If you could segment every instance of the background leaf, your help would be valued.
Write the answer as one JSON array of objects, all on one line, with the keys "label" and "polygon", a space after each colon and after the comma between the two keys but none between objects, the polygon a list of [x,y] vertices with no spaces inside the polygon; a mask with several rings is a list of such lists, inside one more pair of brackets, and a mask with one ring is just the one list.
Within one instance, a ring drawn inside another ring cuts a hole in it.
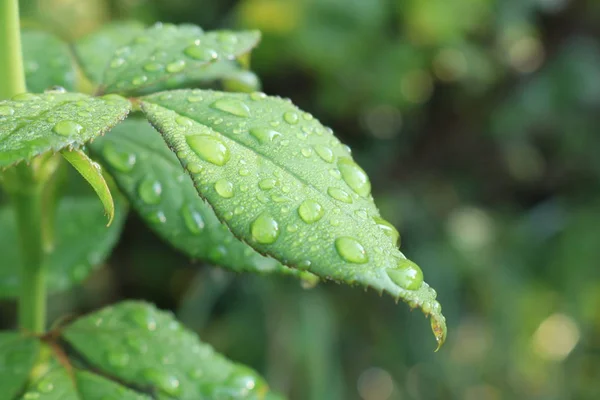
[{"label": "background leaf", "polygon": [[200,342],[194,334],[187,330],[168,313],[156,310],[153,306],[139,302],[125,302],[78,319],[64,330],[63,337],[94,368],[127,384],[149,389],[161,398],[168,398],[185,400],[210,399],[237,399],[248,398],[257,399],[264,398],[269,389],[265,382],[250,368],[233,363],[215,352],[211,347]]},{"label": "background leaf", "polygon": [[359,284],[407,301],[412,307],[419,306],[431,319],[433,330],[440,345],[445,339],[445,321],[434,290],[424,283],[420,268],[406,259],[396,246],[398,235],[394,228],[381,218],[370,194],[370,184],[364,171],[352,161],[349,149],[344,146],[324,127],[309,114],[298,109],[288,101],[259,94],[229,94],[221,92],[183,90],[156,94],[143,98],[142,108],[154,126],[159,130],[191,176],[199,193],[209,201],[218,216],[241,238],[263,253],[271,255],[287,265],[310,271],[321,277],[352,284]]},{"label": "background leaf", "polygon": [[[96,267],[104,261],[118,240],[125,220],[126,210],[122,200],[116,197],[116,211],[114,220],[110,227],[106,227],[102,206],[94,196],[72,196],[60,198],[56,212],[54,239],[54,247],[47,258],[47,283],[49,291],[54,292],[64,290],[83,281]],[[14,212],[10,205],[4,205],[0,210],[0,251],[3,261],[0,270],[0,297],[16,297],[19,293],[19,273],[20,259]]]},{"label": "background leaf", "polygon": [[96,193],[104,207],[105,212],[108,217],[108,226],[112,223],[115,211],[114,201],[109,188],[102,174],[102,171],[100,165],[91,160],[82,150],[77,149],[69,151],[67,150],[60,151],[65,160],[69,162],[77,171],[90,185]]},{"label": "background leaf", "polygon": [[30,372],[35,362],[39,352],[40,346],[38,340],[32,337],[27,337],[15,332],[2,332],[0,335],[0,391],[3,399],[13,399],[18,393],[22,391],[29,377]]},{"label": "background leaf", "polygon": [[158,132],[146,121],[131,118],[116,127],[106,136],[98,140],[90,146],[95,156],[103,162],[133,206],[154,231],[173,246],[191,257],[201,259],[238,272],[251,272],[292,274],[314,283],[319,279],[309,273],[293,270],[282,265],[274,259],[262,256],[236,238],[225,225],[221,224],[210,207],[198,195],[190,178],[180,164],[176,157],[168,148]]},{"label": "background leaf", "polygon": [[103,79],[104,91],[122,93],[138,93],[144,89],[175,76],[186,76],[190,72],[193,80],[199,69],[209,64],[222,60],[230,60],[247,53],[259,42],[260,34],[256,31],[243,31],[239,32],[225,31],[218,31],[205,33],[198,27],[190,25],[175,26],[168,24],[158,24],[139,35],[127,45],[116,50],[115,54],[105,72]]},{"label": "background leaf", "polygon": [[74,51],[78,61],[85,75],[94,83],[100,83],[104,72],[108,65],[112,56],[117,49],[131,41],[134,37],[144,31],[144,26],[140,22],[132,21],[125,21],[121,22],[115,22],[105,25],[101,29],[86,36],[78,40],[74,45]]},{"label": "background leaf", "polygon": [[56,37],[45,32],[39,31],[24,30],[22,33],[22,45],[27,88],[29,92],[41,93],[54,86],[58,86],[68,90],[73,90],[75,87],[75,70],[68,45]]},{"label": "background leaf", "polygon": [[28,160],[44,152],[57,151],[69,146],[78,147],[104,133],[124,118],[129,112],[131,105],[126,99],[116,95],[111,95],[97,98],[82,94],[55,92],[38,95],[26,93],[15,96],[12,100],[0,101],[0,168],[10,165],[23,160]]}]

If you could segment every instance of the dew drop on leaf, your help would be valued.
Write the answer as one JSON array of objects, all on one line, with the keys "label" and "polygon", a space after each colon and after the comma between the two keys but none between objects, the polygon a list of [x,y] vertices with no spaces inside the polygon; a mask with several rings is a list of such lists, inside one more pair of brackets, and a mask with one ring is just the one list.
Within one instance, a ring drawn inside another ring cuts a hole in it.
[{"label": "dew drop on leaf", "polygon": [[192,206],[187,204],[182,207],[181,212],[182,217],[185,225],[189,232],[195,235],[199,234],[204,230],[205,224],[201,214]]},{"label": "dew drop on leaf", "polygon": [[68,120],[60,121],[54,125],[53,130],[56,134],[63,136],[71,136],[79,134],[83,129],[81,125],[74,121]]},{"label": "dew drop on leaf", "polygon": [[234,188],[233,184],[229,181],[225,179],[219,179],[215,184],[214,186],[216,191],[221,197],[226,198],[232,198],[234,195]]},{"label": "dew drop on leaf", "polygon": [[317,202],[313,200],[306,200],[301,203],[298,209],[298,213],[301,219],[305,222],[309,224],[316,222],[321,219],[324,213],[323,207]]},{"label": "dew drop on leaf", "polygon": [[283,117],[286,122],[292,125],[297,124],[299,120],[299,117],[297,113],[289,111],[284,113]]},{"label": "dew drop on leaf", "polygon": [[207,61],[216,60],[218,57],[218,53],[212,49],[208,49],[198,45],[193,45],[189,46],[184,49],[184,54],[189,57],[195,60],[203,61]]},{"label": "dew drop on leaf", "polygon": [[273,188],[276,184],[276,180],[272,178],[265,178],[260,181],[258,185],[260,189],[265,190],[269,190]]},{"label": "dew drop on leaf", "polygon": [[281,133],[271,129],[265,128],[253,128],[248,132],[261,143],[266,143],[274,140],[274,138],[281,136]]},{"label": "dew drop on leaf", "polygon": [[138,188],[138,193],[142,201],[147,204],[150,205],[158,204],[160,201],[162,192],[162,188],[161,184],[157,180],[150,178],[145,178],[140,184]]},{"label": "dew drop on leaf", "polygon": [[136,162],[136,158],[135,154],[131,153],[122,152],[117,149],[113,142],[108,142],[102,150],[102,154],[106,160],[112,167],[121,172],[128,172],[132,171],[134,167]]},{"label": "dew drop on leaf", "polygon": [[206,135],[186,135],[186,140],[191,149],[203,160],[218,166],[222,166],[226,164],[230,157],[229,149],[220,139]]},{"label": "dew drop on leaf", "polygon": [[315,151],[319,156],[320,158],[329,163],[332,163],[334,158],[333,153],[333,151],[329,148],[325,146],[321,145],[317,145],[315,146],[314,147]]},{"label": "dew drop on leaf", "polygon": [[270,244],[274,243],[277,239],[279,235],[279,227],[277,221],[273,219],[269,214],[263,213],[252,222],[251,227],[251,233],[252,237],[257,243],[264,244]]},{"label": "dew drop on leaf", "polygon": [[422,286],[423,280],[423,274],[420,268],[413,262],[407,259],[402,259],[395,268],[386,271],[392,281],[399,286],[407,290],[418,290]]},{"label": "dew drop on leaf", "polygon": [[184,70],[186,64],[184,60],[177,60],[177,61],[167,64],[166,68],[167,72],[174,73],[180,72]]},{"label": "dew drop on leaf", "polygon": [[163,69],[163,65],[153,62],[152,63],[148,63],[143,66],[143,69],[147,72],[155,72],[159,71]]},{"label": "dew drop on leaf", "polygon": [[211,107],[218,110],[223,111],[236,116],[241,117],[250,117],[250,108],[243,102],[239,100],[233,99],[220,99],[212,103]]},{"label": "dew drop on leaf", "polygon": [[352,203],[352,199],[350,195],[346,192],[340,189],[332,187],[330,187],[327,192],[331,197],[339,201],[341,201],[345,203]]},{"label": "dew drop on leaf", "polygon": [[129,354],[127,352],[121,351],[110,351],[108,354],[108,362],[112,367],[119,368],[123,368],[128,365],[130,358]]},{"label": "dew drop on leaf", "polygon": [[374,217],[373,219],[381,230],[388,236],[391,238],[394,244],[399,245],[400,234],[397,230],[392,224],[380,217]]},{"label": "dew drop on leaf", "polygon": [[181,392],[181,388],[179,380],[174,376],[154,368],[150,368],[143,371],[143,377],[147,380],[149,384],[153,385],[170,396],[178,396]]},{"label": "dew drop on leaf", "polygon": [[350,237],[340,237],[335,240],[335,247],[339,255],[345,260],[352,263],[361,264],[366,263],[368,260],[364,247],[355,239]]},{"label": "dew drop on leaf", "polygon": [[13,115],[15,111],[14,110],[13,108],[6,106],[0,106],[0,116],[9,116]]},{"label": "dew drop on leaf", "polygon": [[343,179],[351,189],[361,196],[365,197],[369,195],[371,190],[371,185],[367,175],[359,166],[350,159],[345,158],[339,160],[337,164]]}]

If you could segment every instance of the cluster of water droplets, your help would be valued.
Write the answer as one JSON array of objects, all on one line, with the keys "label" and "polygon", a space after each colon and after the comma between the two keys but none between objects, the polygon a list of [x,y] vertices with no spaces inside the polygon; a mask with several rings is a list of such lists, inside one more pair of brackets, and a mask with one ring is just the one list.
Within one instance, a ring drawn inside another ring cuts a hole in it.
[{"label": "cluster of water droplets", "polygon": [[189,25],[179,26],[159,23],[144,32],[127,45],[116,50],[115,55],[109,64],[105,79],[106,83],[110,86],[115,85],[117,89],[126,90],[132,90],[153,84],[167,75],[180,74],[186,70],[192,68],[196,69],[206,64],[221,60],[229,60],[248,52],[258,41],[258,34],[254,32],[241,32],[221,31],[204,33],[199,27]]},{"label": "cluster of water droplets", "polygon": [[[309,243],[311,252],[317,252],[329,241],[339,256],[349,264],[366,264],[370,259],[369,251],[358,238],[348,236],[331,237],[326,229],[302,229],[288,217],[278,218],[291,212],[288,202],[296,202],[295,213],[302,224],[311,225],[327,220],[332,227],[339,227],[344,221],[343,214],[348,212],[344,204],[353,206],[350,216],[361,224],[367,223],[377,227],[388,237],[394,246],[399,243],[399,234],[391,224],[380,217],[372,204],[371,185],[365,172],[351,159],[349,150],[334,137],[329,129],[321,126],[311,115],[285,103],[281,117],[273,119],[272,99],[261,93],[246,95],[227,96],[214,92],[186,91],[185,105],[178,104],[179,115],[172,114],[173,130],[181,133],[186,145],[202,162],[190,158],[181,142],[177,147],[177,154],[200,185],[202,191],[212,189],[221,199],[234,202],[231,210],[223,212],[223,218],[229,222],[244,210],[256,216],[248,223],[251,241],[261,245],[271,245],[281,239],[282,232],[293,233],[296,240],[284,239],[298,249]],[[260,157],[247,163],[232,156],[232,146],[239,144],[256,150],[262,155],[280,151],[291,155],[295,160],[307,158],[309,163],[325,163],[330,178],[344,183],[332,183],[324,190],[331,200],[324,201],[310,195],[311,191],[305,184],[281,175],[281,171],[271,171],[272,176],[264,176],[267,166],[249,167],[249,164],[262,162]],[[418,290],[422,283],[422,273],[417,265],[398,256],[397,264],[387,270],[389,278],[393,283],[407,290]],[[236,193],[244,193],[254,183],[260,190],[256,197],[258,202],[266,204],[282,203],[279,213],[272,214],[268,209],[242,204],[244,198],[236,200]],[[216,174],[217,178],[211,183],[210,165],[231,168],[232,161],[240,165],[238,172],[240,178],[232,179],[225,174]],[[309,258],[292,262],[297,268],[308,268],[311,264]],[[159,102],[172,103],[172,93],[158,94]],[[369,250],[382,255],[385,251],[383,247],[375,246]],[[268,115],[269,124],[253,125],[253,121],[266,119]],[[191,119],[201,118],[202,125]],[[254,105],[267,100],[267,105]],[[250,176],[248,183],[244,183],[245,176]],[[267,107],[266,114],[260,107]]]}]

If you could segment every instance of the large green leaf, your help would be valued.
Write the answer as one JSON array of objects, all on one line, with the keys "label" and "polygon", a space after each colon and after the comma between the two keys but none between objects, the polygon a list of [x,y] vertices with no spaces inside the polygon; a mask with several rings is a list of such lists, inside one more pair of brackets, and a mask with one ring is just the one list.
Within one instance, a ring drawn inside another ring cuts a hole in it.
[{"label": "large green leaf", "polygon": [[24,64],[27,88],[31,92],[41,93],[54,86],[62,87],[67,90],[73,90],[75,85],[75,70],[68,45],[56,37],[47,33],[40,31],[33,31],[25,30],[22,34],[22,41]]},{"label": "large green leaf", "polygon": [[217,353],[208,345],[201,343],[193,333],[187,330],[168,313],[156,310],[153,306],[139,302],[126,302],[102,310],[77,320],[64,330],[63,337],[93,369],[128,385],[146,390],[157,398],[188,400],[217,399],[263,399],[269,390],[264,380],[249,368],[232,362]]},{"label": "large green leaf", "polygon": [[198,191],[213,207],[217,215],[239,237],[264,254],[269,254],[287,265],[312,272],[319,276],[351,284],[359,284],[407,301],[413,307],[421,307],[425,314],[431,315],[432,327],[439,344],[443,343],[446,332],[445,321],[434,290],[427,285],[418,266],[405,258],[396,245],[398,234],[392,226],[381,218],[370,193],[370,183],[364,171],[352,161],[349,149],[341,144],[332,134],[309,114],[301,111],[288,101],[258,93],[248,95],[196,90],[183,90],[155,94],[141,99],[142,109],[190,174]]},{"label": "large green leaf", "polygon": [[[64,290],[82,281],[100,264],[104,261],[118,240],[125,219],[126,209],[122,201],[117,196],[115,217],[111,226],[107,228],[102,206],[94,196],[80,196],[78,197],[65,197],[59,200],[55,222],[54,247],[45,261],[48,273],[47,280],[48,290],[53,291]],[[0,253],[2,257],[0,261],[0,297],[15,297],[19,295],[19,285],[20,277],[19,273],[20,259],[15,217],[12,207],[6,205],[0,208]]]},{"label": "large green leaf", "polygon": [[38,341],[34,338],[25,336],[15,332],[0,332],[0,390],[1,398],[9,400],[12,399],[23,390],[29,377],[30,372],[38,356],[40,345]]},{"label": "large green leaf", "polygon": [[97,158],[101,159],[133,206],[155,232],[175,247],[191,257],[202,259],[238,272],[273,272],[298,275],[306,280],[315,281],[316,277],[309,273],[293,270],[283,266],[274,259],[261,256],[249,246],[239,241],[225,225],[221,224],[210,207],[198,196],[190,177],[186,174],[176,157],[168,148],[159,134],[144,120],[129,119],[116,127],[107,135],[94,142],[90,147]]},{"label": "large green leaf", "polygon": [[101,29],[86,36],[80,39],[75,43],[74,48],[75,54],[84,73],[93,83],[100,83],[107,67],[116,50],[128,43],[137,35],[143,32],[144,28],[141,23],[133,21],[127,21],[125,22],[114,22],[106,25]]},{"label": "large green leaf", "polygon": [[222,60],[230,60],[249,52],[258,42],[260,38],[259,32],[255,31],[232,32],[228,31],[204,32],[198,27],[190,25],[182,25],[178,27],[170,24],[158,24],[140,34],[127,45],[117,49],[105,72],[103,79],[104,92],[128,93],[138,93],[149,87],[173,77],[198,74],[199,69],[209,64]]},{"label": "large green leaf", "polygon": [[26,93],[15,96],[12,100],[0,101],[0,168],[5,167],[23,160],[28,160],[42,153],[53,151],[58,151],[66,147],[78,147],[109,130],[127,115],[131,107],[130,102],[120,96],[112,95],[101,97],[91,97],[83,94],[56,92],[37,95]]}]

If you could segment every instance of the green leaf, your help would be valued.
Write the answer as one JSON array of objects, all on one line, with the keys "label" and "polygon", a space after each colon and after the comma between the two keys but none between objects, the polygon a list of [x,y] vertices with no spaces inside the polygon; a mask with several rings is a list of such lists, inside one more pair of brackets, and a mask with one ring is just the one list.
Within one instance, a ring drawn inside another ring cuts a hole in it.
[{"label": "green leaf", "polygon": [[141,23],[133,21],[128,21],[124,22],[116,22],[105,25],[103,28],[80,39],[74,44],[74,52],[85,75],[94,83],[100,83],[104,73],[115,51],[129,42],[136,36],[143,32],[144,28]]},{"label": "green leaf", "polygon": [[372,288],[406,301],[413,307],[421,307],[426,315],[431,315],[432,327],[439,345],[443,343],[446,333],[445,321],[434,290],[424,283],[422,273],[418,266],[405,258],[396,245],[398,234],[392,226],[381,218],[370,193],[370,183],[364,171],[352,161],[349,149],[341,144],[332,134],[309,114],[301,111],[286,100],[266,96],[260,93],[238,94],[196,90],[182,90],[155,94],[141,99],[142,109],[190,174],[198,191],[213,207],[218,217],[228,225],[234,234],[251,245],[261,253],[271,255],[286,265],[307,270],[323,278]]},{"label": "green leaf", "polygon": [[30,386],[21,399],[24,400],[34,399],[39,400],[102,400],[106,399],[125,400],[151,400],[152,396],[137,393],[130,389],[116,382],[114,382],[98,374],[72,367],[69,371],[57,361],[53,359],[49,364],[47,372],[34,382]]},{"label": "green leaf", "polygon": [[119,187],[128,198],[133,206],[154,231],[173,246],[191,257],[203,259],[238,272],[273,272],[297,275],[313,283],[318,278],[308,273],[296,271],[283,266],[273,259],[261,256],[249,246],[239,241],[225,225],[221,224],[210,207],[198,196],[190,177],[185,172],[177,158],[168,148],[159,134],[144,120],[129,119],[116,127],[107,135],[93,143],[90,147],[96,159],[100,159],[115,179]]},{"label": "green leaf", "polygon": [[115,210],[114,202],[109,188],[102,174],[102,171],[100,165],[91,160],[82,150],[78,149],[74,150],[62,150],[61,153],[65,160],[69,162],[91,186],[95,191],[104,207],[105,212],[108,217],[108,222],[107,226],[110,226],[114,218]]},{"label": "green leaf", "polygon": [[168,24],[157,24],[132,40],[129,44],[116,50],[115,54],[104,74],[103,82],[105,86],[104,91],[110,93],[114,92],[130,94],[139,93],[145,89],[172,77],[190,74],[193,78],[199,69],[209,64],[222,60],[230,60],[249,52],[259,42],[260,34],[256,31],[244,31],[240,32],[224,31],[218,31],[205,33],[198,27],[190,25],[175,26]]},{"label": "green leaf", "polygon": [[56,37],[47,33],[40,31],[32,31],[26,30],[22,32],[22,42],[25,74],[27,87],[30,92],[40,93],[54,86],[62,87],[67,90],[74,90],[75,86],[75,70],[68,45]]},{"label": "green leaf", "polygon": [[17,162],[30,159],[40,154],[50,151],[58,151],[66,147],[78,147],[109,130],[127,115],[131,107],[130,101],[116,95],[110,95],[98,98],[82,94],[54,92],[37,95],[26,93],[15,96],[12,100],[0,101],[0,168],[8,166]]},{"label": "green leaf", "polygon": [[38,356],[40,345],[37,339],[14,332],[0,332],[0,391],[3,399],[11,399],[23,390],[29,377],[29,374]]},{"label": "green leaf", "polygon": [[[122,201],[117,197],[115,218],[111,226],[106,228],[101,204],[93,196],[81,196],[77,197],[64,197],[59,200],[56,217],[54,237],[54,247],[46,259],[48,272],[47,283],[49,291],[54,292],[67,289],[81,282],[100,264],[105,260],[116,243],[120,235],[125,218],[126,210]],[[0,208],[0,253],[2,257],[0,272],[0,298],[15,297],[19,296],[19,286],[20,276],[19,271],[20,259],[15,217],[12,207],[5,205]]]},{"label": "green leaf", "polygon": [[263,399],[269,390],[264,380],[249,368],[232,362],[217,353],[208,345],[201,343],[193,333],[187,330],[168,313],[156,310],[153,306],[139,302],[125,302],[78,319],[64,330],[63,337],[93,368],[106,376],[110,376],[130,386],[148,389],[155,397],[184,400],[219,399]]}]

